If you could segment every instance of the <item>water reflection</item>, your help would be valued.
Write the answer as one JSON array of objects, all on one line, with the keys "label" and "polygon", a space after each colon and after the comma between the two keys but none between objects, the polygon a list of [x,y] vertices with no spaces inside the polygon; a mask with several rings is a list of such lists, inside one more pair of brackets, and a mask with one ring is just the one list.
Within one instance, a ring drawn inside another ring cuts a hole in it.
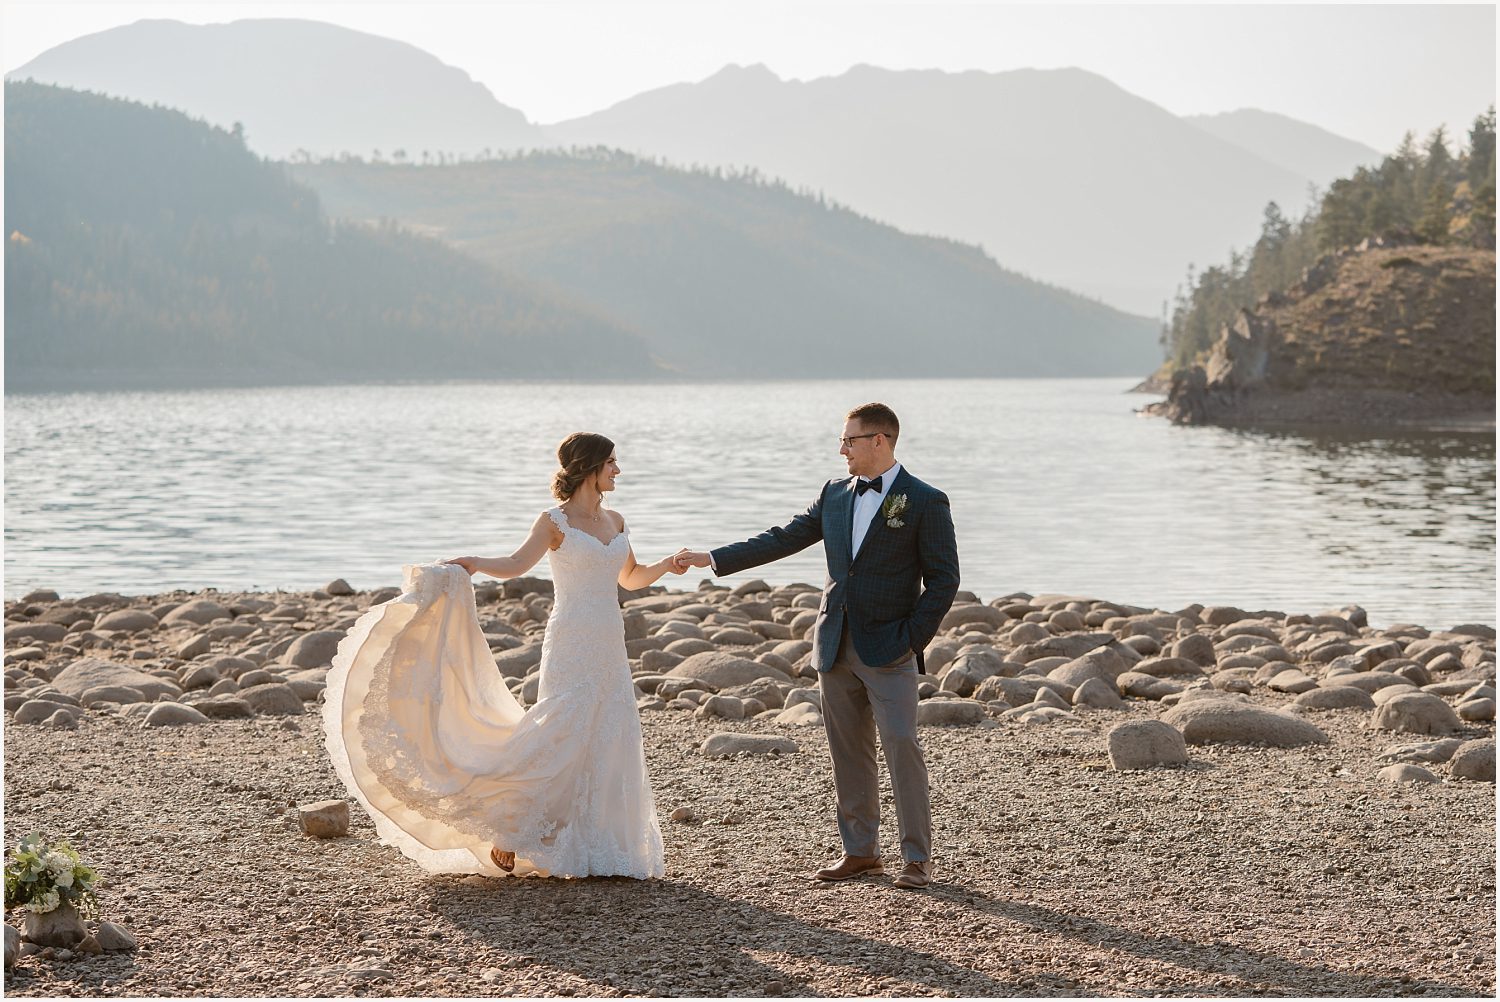
[{"label": "water reflection", "polygon": [[[876,398],[892,404],[904,421],[898,454],[912,472],[947,491],[953,502],[966,586],[987,598],[1015,590],[1080,594],[1169,609],[1200,601],[1307,612],[1359,601],[1377,622],[1494,622],[1495,471],[1493,435],[1301,433],[1179,428],[1132,413],[1141,402],[1118,380],[848,381],[675,385],[500,383],[19,396],[6,398],[6,595],[45,585],[70,594],[106,589],[138,593],[180,588],[312,587],[343,575],[359,588],[399,582],[400,564],[463,552],[507,552],[549,499],[555,442],[578,427],[602,431],[617,440],[623,471],[615,503],[626,514],[637,555],[650,560],[683,545],[713,545],[744,537],[805,508],[825,479],[844,475],[834,440],[847,407]],[[773,581],[822,580],[820,547],[755,572]]]}]

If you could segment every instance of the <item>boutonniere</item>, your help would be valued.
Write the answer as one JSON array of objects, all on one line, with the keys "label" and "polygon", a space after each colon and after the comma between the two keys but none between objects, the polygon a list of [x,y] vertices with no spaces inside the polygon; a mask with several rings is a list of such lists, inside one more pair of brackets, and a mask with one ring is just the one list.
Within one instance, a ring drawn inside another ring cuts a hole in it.
[{"label": "boutonniere", "polygon": [[901,528],[905,524],[900,516],[908,509],[908,497],[904,494],[889,496],[885,501],[881,510],[882,517],[886,519],[887,526],[891,528]]}]

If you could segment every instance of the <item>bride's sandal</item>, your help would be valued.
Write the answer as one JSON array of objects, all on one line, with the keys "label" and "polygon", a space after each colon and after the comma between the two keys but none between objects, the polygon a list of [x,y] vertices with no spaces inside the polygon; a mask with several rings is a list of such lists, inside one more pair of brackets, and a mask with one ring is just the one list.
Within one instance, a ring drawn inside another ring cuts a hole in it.
[{"label": "bride's sandal", "polygon": [[500,850],[497,848],[492,848],[490,852],[490,857],[493,863],[502,871],[509,873],[514,871],[516,857],[514,852]]}]

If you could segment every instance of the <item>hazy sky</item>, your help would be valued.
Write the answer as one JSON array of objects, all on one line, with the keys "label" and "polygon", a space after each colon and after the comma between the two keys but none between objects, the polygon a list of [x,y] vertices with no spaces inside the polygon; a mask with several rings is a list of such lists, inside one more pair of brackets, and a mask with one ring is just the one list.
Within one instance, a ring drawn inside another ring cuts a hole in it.
[{"label": "hazy sky", "polygon": [[1214,113],[1248,106],[1287,114],[1388,152],[1407,128],[1423,133],[1445,121],[1458,136],[1495,97],[1495,6],[1128,6],[814,2],[762,3],[693,0],[689,3],[443,2],[92,2],[3,0],[0,4],[0,61],[8,72],[60,42],[146,17],[201,23],[265,17],[295,17],[326,21],[409,42],[464,70],[534,121],[547,123],[586,114],[653,87],[705,78],[728,63],[764,63],[783,78],[802,80],[837,74],[860,62],[884,67],[1001,70],[1076,66],[1096,72],[1177,114]]}]

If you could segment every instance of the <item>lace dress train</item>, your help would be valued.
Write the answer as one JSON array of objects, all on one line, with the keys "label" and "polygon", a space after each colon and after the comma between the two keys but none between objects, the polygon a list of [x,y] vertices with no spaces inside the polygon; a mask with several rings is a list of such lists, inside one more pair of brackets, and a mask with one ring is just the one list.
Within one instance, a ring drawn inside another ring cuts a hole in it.
[{"label": "lace dress train", "polygon": [[608,544],[569,526],[560,509],[549,512],[565,539],[549,556],[556,592],[543,644],[538,702],[524,710],[504,684],[478,624],[471,580],[459,566],[438,564],[407,567],[404,594],[365,613],[341,642],[328,677],[323,714],[326,741],[335,770],[374,821],[379,835],[429,872],[502,873],[489,858],[492,847],[517,853],[516,875],[656,877],[664,874],[662,840],[647,773],[615,584],[629,546],[623,532]]}]

